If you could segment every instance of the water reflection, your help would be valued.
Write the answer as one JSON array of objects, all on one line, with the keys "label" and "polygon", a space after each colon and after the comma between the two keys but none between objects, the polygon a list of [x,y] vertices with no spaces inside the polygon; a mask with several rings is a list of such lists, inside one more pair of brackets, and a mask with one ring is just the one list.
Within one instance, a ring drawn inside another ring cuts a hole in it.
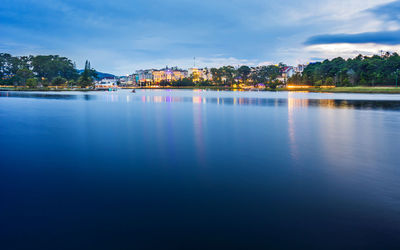
[{"label": "water reflection", "polygon": [[[193,105],[193,127],[194,139],[198,163],[203,166],[207,166],[204,157],[205,157],[205,153],[204,132],[203,111],[203,110],[202,106],[197,105]],[[194,103],[200,99],[195,98],[193,99]]]},{"label": "water reflection", "polygon": [[98,99],[97,98],[97,96],[88,94],[71,94],[43,92],[38,93],[36,92],[24,92],[4,91],[0,91],[0,99],[1,97],[18,98],[22,98],[43,99],[48,99],[52,100],[56,99],[65,100],[78,100],[80,99],[89,101]]},{"label": "water reflection", "polygon": [[377,109],[388,110],[400,110],[400,100],[356,100],[334,99],[318,99],[296,98],[291,97],[291,93],[288,93],[288,98],[269,98],[247,97],[206,97],[196,93],[194,96],[153,95],[133,95],[122,93],[88,94],[73,93],[69,94],[61,93],[42,92],[38,93],[34,92],[18,92],[0,91],[0,97],[13,97],[22,98],[45,99],[81,100],[91,101],[94,100],[104,100],[108,102],[124,102],[128,103],[136,101],[140,101],[144,103],[169,103],[190,102],[194,104],[204,104],[208,103],[220,105],[241,105],[264,106],[287,106],[290,108],[298,107],[299,108],[316,107],[333,108],[341,108],[367,110],[373,110]]},{"label": "water reflection", "polygon": [[294,116],[295,114],[295,109],[298,108],[308,107],[309,104],[308,99],[296,99],[292,97],[292,93],[289,93],[288,96],[288,133],[290,149],[291,155],[293,159],[298,160],[298,157],[299,153],[297,144],[296,139],[296,134],[295,130],[296,128]]},{"label": "water reflection", "polygon": [[241,105],[264,106],[288,106],[289,109],[298,108],[316,107],[333,108],[363,109],[400,110],[400,101],[386,100],[349,100],[327,99],[298,99],[289,97],[288,99],[278,98],[267,98],[227,97],[229,98],[221,97],[211,97],[213,98],[200,96],[186,97],[164,96],[150,96],[144,97],[141,98],[142,102],[153,103],[178,102],[191,102],[195,104],[201,104],[210,103],[220,105]]}]

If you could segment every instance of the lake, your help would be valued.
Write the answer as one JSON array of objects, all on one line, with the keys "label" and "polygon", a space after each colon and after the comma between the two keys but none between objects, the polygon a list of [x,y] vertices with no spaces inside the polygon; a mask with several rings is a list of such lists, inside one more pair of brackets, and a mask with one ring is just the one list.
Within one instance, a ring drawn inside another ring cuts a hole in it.
[{"label": "lake", "polygon": [[290,92],[241,92],[190,90],[139,90],[135,93],[125,90],[114,92],[0,92],[0,249],[291,249],[358,249],[362,248],[398,249],[400,244],[400,95],[330,94]]}]

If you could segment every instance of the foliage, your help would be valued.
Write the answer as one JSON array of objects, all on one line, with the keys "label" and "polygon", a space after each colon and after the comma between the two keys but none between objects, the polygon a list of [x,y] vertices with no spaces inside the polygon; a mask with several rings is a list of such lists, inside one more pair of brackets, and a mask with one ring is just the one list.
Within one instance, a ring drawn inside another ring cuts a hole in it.
[{"label": "foliage", "polygon": [[[360,55],[355,58],[346,60],[340,57],[330,60],[309,64],[305,69],[300,80],[302,84],[320,85],[323,84],[341,86],[355,86],[360,85],[375,86],[394,85],[396,77],[396,70],[400,68],[400,56],[396,53],[391,54],[387,52],[387,54],[380,56],[375,55],[370,57]],[[298,81],[292,77],[289,82]]]},{"label": "foliage", "polygon": [[45,78],[51,81],[55,78],[59,76],[68,79],[75,79],[79,76],[72,61],[64,57],[61,57],[57,55],[52,55],[44,56],[40,55],[38,56],[32,57],[31,63],[33,72],[35,72],[38,78]]},{"label": "foliage", "polygon": [[32,71],[26,68],[20,68],[22,69],[18,69],[15,76],[14,77],[14,84],[17,83],[18,85],[22,85],[27,82],[28,79],[34,77],[34,75]]},{"label": "foliage", "polygon": [[94,81],[94,77],[95,79],[97,76],[97,74],[95,70],[91,68],[90,62],[86,60],[85,64],[85,68],[80,77],[78,81],[78,84],[82,87],[88,87],[92,85]]},{"label": "foliage", "polygon": [[30,78],[26,80],[26,85],[31,88],[36,88],[38,86],[38,82],[36,78]]},{"label": "foliage", "polygon": [[216,83],[218,85],[222,84],[222,81],[223,71],[220,67],[220,69],[216,68],[211,68],[212,79],[214,83]]},{"label": "foliage", "polygon": [[172,82],[172,86],[180,87],[187,86],[194,86],[194,83],[192,79],[188,78],[183,78],[183,79]]},{"label": "foliage", "polygon": [[251,72],[251,69],[247,66],[243,65],[245,66],[242,66],[237,69],[237,73],[243,83],[247,83],[249,76]]},{"label": "foliage", "polygon": [[272,80],[274,81],[269,82],[268,87],[272,89],[276,89],[278,85],[279,86],[281,83],[281,82],[277,80]]},{"label": "foliage", "polygon": [[54,82],[61,83],[59,79],[64,79],[63,84],[67,81],[74,81],[78,79],[79,75],[74,64],[70,59],[56,55],[21,56],[17,57],[6,53],[0,53],[0,84],[9,85],[28,85],[28,80],[31,79],[29,84],[33,85],[32,79],[36,78],[36,85],[40,84],[44,86],[48,86],[50,82]]},{"label": "foliage", "polygon": [[64,84],[68,81],[64,78],[59,76],[55,78],[54,78],[52,82],[55,86],[59,86]]}]

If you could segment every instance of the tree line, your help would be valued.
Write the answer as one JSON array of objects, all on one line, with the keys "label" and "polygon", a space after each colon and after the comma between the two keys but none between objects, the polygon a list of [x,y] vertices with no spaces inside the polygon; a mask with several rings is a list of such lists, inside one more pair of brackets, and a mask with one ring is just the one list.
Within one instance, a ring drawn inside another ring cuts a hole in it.
[{"label": "tree line", "polygon": [[400,71],[400,56],[396,53],[387,53],[380,56],[376,55],[372,56],[366,56],[360,55],[354,58],[348,59],[346,60],[340,57],[330,60],[309,64],[304,70],[303,74],[294,74],[287,82],[294,84],[304,84],[317,86],[322,85],[349,86],[356,86],[360,85],[367,86],[375,86],[394,85],[398,79]]},{"label": "tree line", "polygon": [[281,75],[281,69],[287,65],[281,64],[277,65],[261,66],[255,67],[241,66],[237,68],[230,66],[225,66],[218,68],[211,68],[210,70],[212,77],[213,82],[219,85],[231,85],[235,84],[239,82],[245,84],[252,85],[263,84],[267,85],[271,85],[275,83],[277,78]]},{"label": "tree line", "polygon": [[86,87],[91,85],[96,75],[96,71],[90,67],[90,63],[86,60],[85,69],[80,75],[78,72],[75,64],[70,59],[56,55],[19,56],[15,56],[5,53],[0,53],[0,85],[28,86],[33,88],[39,86],[46,87],[50,85],[54,85],[58,86],[65,85]]},{"label": "tree line", "polygon": [[237,68],[230,66],[223,66],[218,68],[204,69],[201,75],[196,76],[192,75],[186,78],[179,80],[170,82],[166,81],[161,81],[160,86],[167,86],[167,85],[180,87],[185,86],[224,86],[231,87],[236,84],[242,84],[255,86],[261,84],[274,88],[281,83],[277,79],[281,74],[282,68],[287,66],[282,63],[278,65],[274,65],[254,67],[250,67],[245,65]]}]

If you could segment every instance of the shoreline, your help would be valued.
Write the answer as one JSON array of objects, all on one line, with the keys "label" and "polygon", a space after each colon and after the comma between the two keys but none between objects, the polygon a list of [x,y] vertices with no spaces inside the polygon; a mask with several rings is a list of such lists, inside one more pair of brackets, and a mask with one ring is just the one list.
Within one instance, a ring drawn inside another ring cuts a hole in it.
[{"label": "shoreline", "polygon": [[[260,89],[248,89],[227,87],[211,86],[206,86],[194,87],[189,86],[187,87],[156,87],[158,88],[150,87],[121,87],[120,89],[130,90],[135,89],[162,90],[180,90],[201,90],[242,91],[246,91],[253,92],[251,91],[282,92],[300,92],[323,93],[344,93],[367,94],[400,94],[400,87],[365,87],[361,86],[353,87],[320,88],[311,87],[306,89],[302,88],[282,88],[270,89],[266,88]],[[34,92],[61,92],[65,91],[72,92],[97,92],[101,90],[86,89],[82,89],[62,88],[57,89],[51,88],[29,88],[21,87],[17,88],[11,87],[0,87],[0,91],[27,91]]]}]

